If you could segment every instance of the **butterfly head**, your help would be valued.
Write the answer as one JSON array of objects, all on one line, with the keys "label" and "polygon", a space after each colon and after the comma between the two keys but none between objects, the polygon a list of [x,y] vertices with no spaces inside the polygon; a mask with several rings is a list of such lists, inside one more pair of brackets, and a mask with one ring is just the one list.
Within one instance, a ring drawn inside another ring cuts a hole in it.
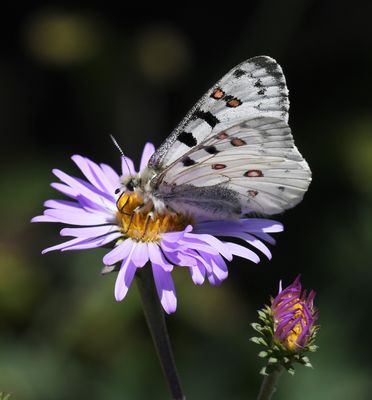
[{"label": "butterfly head", "polygon": [[124,191],[133,192],[134,192],[136,188],[138,185],[138,179],[135,178],[137,177],[129,176],[124,176],[121,181],[123,188]]}]

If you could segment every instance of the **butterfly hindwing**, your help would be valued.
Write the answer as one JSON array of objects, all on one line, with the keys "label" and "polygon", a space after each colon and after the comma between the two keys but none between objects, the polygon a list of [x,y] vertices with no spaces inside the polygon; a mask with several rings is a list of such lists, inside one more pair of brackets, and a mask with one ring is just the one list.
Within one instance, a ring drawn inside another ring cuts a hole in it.
[{"label": "butterfly hindwing", "polygon": [[200,215],[210,218],[217,217],[223,213],[223,209],[230,213],[223,201],[218,207],[219,196],[216,195],[216,185],[229,191],[231,195],[229,201],[240,205],[238,215],[250,213],[271,214],[279,213],[291,207],[300,202],[309,185],[311,178],[311,174],[308,166],[295,146],[290,129],[285,121],[270,117],[258,117],[239,124],[217,134],[205,142],[202,148],[195,147],[182,157],[167,172],[158,190],[160,195],[166,194],[168,202],[174,209],[185,208],[193,202],[193,195],[196,188],[203,188],[204,198],[214,205],[210,216],[209,210],[200,209]]}]

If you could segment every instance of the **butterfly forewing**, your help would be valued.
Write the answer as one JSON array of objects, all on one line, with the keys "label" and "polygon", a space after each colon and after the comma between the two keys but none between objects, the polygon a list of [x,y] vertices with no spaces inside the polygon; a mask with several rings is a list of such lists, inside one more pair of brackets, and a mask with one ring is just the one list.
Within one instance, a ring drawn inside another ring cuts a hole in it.
[{"label": "butterfly forewing", "polygon": [[211,218],[234,217],[249,213],[274,214],[292,207],[301,200],[311,180],[311,171],[294,144],[291,132],[287,123],[289,106],[288,93],[280,66],[270,57],[256,57],[237,66],[226,75],[211,89],[207,92],[159,149],[150,159],[149,166],[158,171],[152,183],[155,194],[176,211],[184,212],[188,210],[199,217]]},{"label": "butterfly forewing", "polygon": [[200,144],[207,138],[215,133],[235,125],[239,122],[258,116],[269,116],[279,118],[287,121],[289,108],[288,93],[281,67],[271,57],[260,56],[248,60],[240,64],[231,70],[204,95],[190,111],[182,121],[151,158],[149,165],[157,168],[169,166],[191,148]]}]

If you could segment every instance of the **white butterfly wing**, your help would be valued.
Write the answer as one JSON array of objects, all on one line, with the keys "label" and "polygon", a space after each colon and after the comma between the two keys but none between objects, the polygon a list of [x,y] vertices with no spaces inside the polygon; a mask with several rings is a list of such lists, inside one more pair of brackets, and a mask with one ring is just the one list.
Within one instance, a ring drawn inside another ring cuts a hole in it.
[{"label": "white butterfly wing", "polygon": [[149,166],[157,168],[169,166],[193,147],[199,145],[208,137],[215,133],[228,128],[242,121],[258,116],[269,116],[279,118],[288,121],[288,113],[289,107],[288,92],[282,70],[275,60],[266,56],[258,56],[241,63],[230,71],[219,81],[200,99],[176,128],[150,159]]},{"label": "white butterfly wing", "polygon": [[275,61],[267,57],[257,57],[241,64],[232,70],[205,95],[153,156],[149,164],[159,172],[153,182],[154,194],[175,210],[182,212],[188,211],[197,217],[212,218],[220,218],[231,217],[253,212],[265,214],[275,214],[292,207],[301,200],[311,181],[311,173],[307,164],[295,146],[287,121],[288,117],[288,93],[281,69]]}]

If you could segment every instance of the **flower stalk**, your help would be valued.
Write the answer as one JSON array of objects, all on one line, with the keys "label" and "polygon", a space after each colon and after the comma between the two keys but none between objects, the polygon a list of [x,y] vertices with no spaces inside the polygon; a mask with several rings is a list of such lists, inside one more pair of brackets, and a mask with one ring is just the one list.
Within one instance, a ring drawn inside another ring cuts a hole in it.
[{"label": "flower stalk", "polygon": [[284,368],[280,366],[279,367],[269,374],[264,376],[264,378],[261,385],[260,391],[258,395],[257,400],[270,400],[275,392],[277,388],[277,384],[280,377],[283,372]]},{"label": "flower stalk", "polygon": [[140,295],[147,324],[150,331],[159,360],[173,400],[185,400],[181,386],[173,354],[166,324],[164,313],[155,287],[154,280],[150,265],[146,265],[145,267],[137,269],[136,276],[137,285]]}]

